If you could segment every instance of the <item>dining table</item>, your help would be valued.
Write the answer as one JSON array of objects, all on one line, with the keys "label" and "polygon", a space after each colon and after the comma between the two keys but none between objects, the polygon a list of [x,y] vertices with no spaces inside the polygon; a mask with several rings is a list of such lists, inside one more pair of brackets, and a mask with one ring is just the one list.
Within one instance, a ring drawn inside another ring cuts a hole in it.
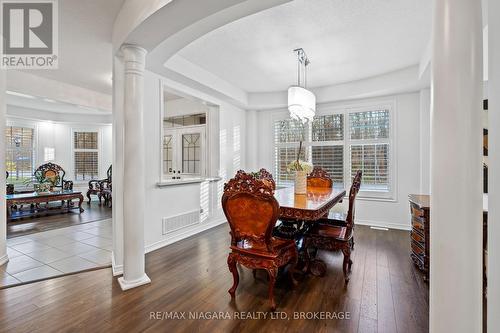
[{"label": "dining table", "polygon": [[326,268],[324,264],[321,260],[314,259],[313,262],[306,262],[305,250],[303,246],[303,241],[304,235],[310,227],[322,219],[327,218],[330,210],[337,204],[341,202],[346,194],[345,189],[318,187],[307,187],[306,194],[295,194],[294,187],[286,187],[275,190],[274,195],[278,202],[280,207],[279,220],[273,232],[274,236],[295,240],[299,253],[299,265],[305,268],[309,267],[314,275],[324,275]]},{"label": "dining table", "polygon": [[286,187],[275,190],[274,195],[280,206],[280,211],[279,218],[282,220],[288,220],[303,221],[313,223],[322,218],[327,216],[329,211],[344,198],[346,191],[342,189],[319,187],[307,187],[306,194],[295,194],[294,187]]}]

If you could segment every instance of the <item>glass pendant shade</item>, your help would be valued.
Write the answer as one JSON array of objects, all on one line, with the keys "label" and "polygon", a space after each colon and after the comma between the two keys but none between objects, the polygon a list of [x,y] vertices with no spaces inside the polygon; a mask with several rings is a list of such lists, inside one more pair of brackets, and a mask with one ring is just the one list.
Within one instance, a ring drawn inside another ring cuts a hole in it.
[{"label": "glass pendant shade", "polygon": [[312,121],[316,111],[316,98],[314,94],[310,91],[302,87],[298,86],[290,86],[288,90],[288,109],[290,113],[291,118],[298,120],[302,122]]}]

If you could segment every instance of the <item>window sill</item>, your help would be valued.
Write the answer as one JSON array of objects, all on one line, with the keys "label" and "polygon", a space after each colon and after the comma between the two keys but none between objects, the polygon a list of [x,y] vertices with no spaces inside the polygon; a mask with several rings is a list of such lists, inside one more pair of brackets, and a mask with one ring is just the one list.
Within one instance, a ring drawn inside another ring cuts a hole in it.
[{"label": "window sill", "polygon": [[163,180],[157,183],[156,186],[160,188],[171,186],[176,186],[189,184],[193,184],[205,182],[216,182],[222,180],[222,178],[218,177],[196,177],[191,178],[177,179],[167,180]]},{"label": "window sill", "polygon": [[[381,197],[370,196],[366,196],[358,195],[355,200],[368,201],[389,202],[394,202],[392,203],[398,202],[398,200],[394,198],[390,197],[385,197],[381,196]],[[346,197],[348,200],[348,195]]]}]

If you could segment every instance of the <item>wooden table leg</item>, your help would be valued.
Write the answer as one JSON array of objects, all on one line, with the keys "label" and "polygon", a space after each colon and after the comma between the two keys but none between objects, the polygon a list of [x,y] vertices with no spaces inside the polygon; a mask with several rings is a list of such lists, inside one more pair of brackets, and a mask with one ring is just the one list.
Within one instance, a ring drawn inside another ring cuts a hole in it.
[{"label": "wooden table leg", "polygon": [[79,200],[78,206],[79,208],[80,213],[84,212],[84,209],[82,208],[82,204],[84,200],[84,198],[82,194],[80,194],[78,198]]}]

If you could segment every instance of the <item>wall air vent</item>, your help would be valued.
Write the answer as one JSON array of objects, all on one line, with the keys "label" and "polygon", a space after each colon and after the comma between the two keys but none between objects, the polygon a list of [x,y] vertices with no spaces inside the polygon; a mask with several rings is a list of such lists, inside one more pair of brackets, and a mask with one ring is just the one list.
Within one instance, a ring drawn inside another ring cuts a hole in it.
[{"label": "wall air vent", "polygon": [[190,212],[170,217],[164,217],[162,220],[162,234],[164,235],[169,234],[190,226],[196,225],[200,223],[200,210],[196,210]]}]

